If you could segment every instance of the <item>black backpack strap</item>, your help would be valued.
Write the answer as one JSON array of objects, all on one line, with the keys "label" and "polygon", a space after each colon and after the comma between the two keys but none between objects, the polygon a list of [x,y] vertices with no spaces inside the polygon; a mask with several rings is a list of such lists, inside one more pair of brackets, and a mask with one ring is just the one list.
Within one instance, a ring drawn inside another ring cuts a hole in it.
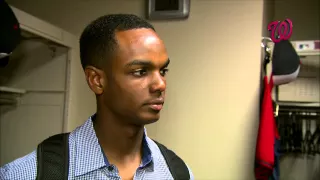
[{"label": "black backpack strap", "polygon": [[52,136],[48,138],[38,145],[37,152],[37,180],[68,180],[69,160],[69,142],[68,144],[69,133],[62,133],[64,134],[59,134]]},{"label": "black backpack strap", "polygon": [[172,151],[163,145],[158,142],[154,140],[153,140],[158,146],[164,158],[165,159],[169,169],[174,179],[175,180],[190,180],[190,176],[188,167],[187,166],[182,159],[178,156]]}]

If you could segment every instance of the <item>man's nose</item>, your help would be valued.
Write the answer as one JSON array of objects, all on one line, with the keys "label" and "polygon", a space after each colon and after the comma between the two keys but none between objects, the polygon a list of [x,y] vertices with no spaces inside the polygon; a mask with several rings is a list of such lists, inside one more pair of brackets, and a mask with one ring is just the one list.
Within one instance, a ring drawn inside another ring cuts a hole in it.
[{"label": "man's nose", "polygon": [[155,75],[153,77],[151,87],[151,91],[152,93],[157,92],[161,92],[165,91],[166,87],[166,80],[164,76],[163,76],[159,73],[155,73]]}]

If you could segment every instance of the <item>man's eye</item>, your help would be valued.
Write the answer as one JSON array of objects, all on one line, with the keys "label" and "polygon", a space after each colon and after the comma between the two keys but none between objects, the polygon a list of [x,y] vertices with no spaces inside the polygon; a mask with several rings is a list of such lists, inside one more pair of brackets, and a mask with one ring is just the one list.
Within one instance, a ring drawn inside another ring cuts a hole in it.
[{"label": "man's eye", "polygon": [[162,76],[164,76],[168,73],[169,69],[165,68],[167,69],[162,69],[160,73],[161,73]]},{"label": "man's eye", "polygon": [[139,76],[139,77],[143,76],[148,72],[145,70],[137,70],[138,71],[134,71],[132,74],[135,76]]}]

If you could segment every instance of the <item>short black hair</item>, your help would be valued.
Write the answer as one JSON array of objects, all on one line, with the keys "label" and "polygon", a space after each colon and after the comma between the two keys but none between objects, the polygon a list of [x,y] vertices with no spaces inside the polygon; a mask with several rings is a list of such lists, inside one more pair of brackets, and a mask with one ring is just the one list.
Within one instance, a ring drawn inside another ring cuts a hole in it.
[{"label": "short black hair", "polygon": [[151,29],[155,31],[154,27],[149,23],[145,20],[135,15],[131,14],[109,14],[98,18],[92,22],[85,28],[80,37],[80,54],[81,64],[84,70],[89,64],[97,68],[101,68],[108,59],[111,58],[117,45],[117,41],[115,37],[115,32],[129,30],[133,29],[146,28]]}]

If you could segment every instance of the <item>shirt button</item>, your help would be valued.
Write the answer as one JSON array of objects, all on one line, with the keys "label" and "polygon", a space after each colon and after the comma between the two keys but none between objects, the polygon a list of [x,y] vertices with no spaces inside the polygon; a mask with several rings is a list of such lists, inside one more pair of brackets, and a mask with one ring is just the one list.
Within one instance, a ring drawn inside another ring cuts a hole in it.
[{"label": "shirt button", "polygon": [[110,172],[114,170],[114,167],[112,166],[108,166],[108,171],[110,171]]}]

